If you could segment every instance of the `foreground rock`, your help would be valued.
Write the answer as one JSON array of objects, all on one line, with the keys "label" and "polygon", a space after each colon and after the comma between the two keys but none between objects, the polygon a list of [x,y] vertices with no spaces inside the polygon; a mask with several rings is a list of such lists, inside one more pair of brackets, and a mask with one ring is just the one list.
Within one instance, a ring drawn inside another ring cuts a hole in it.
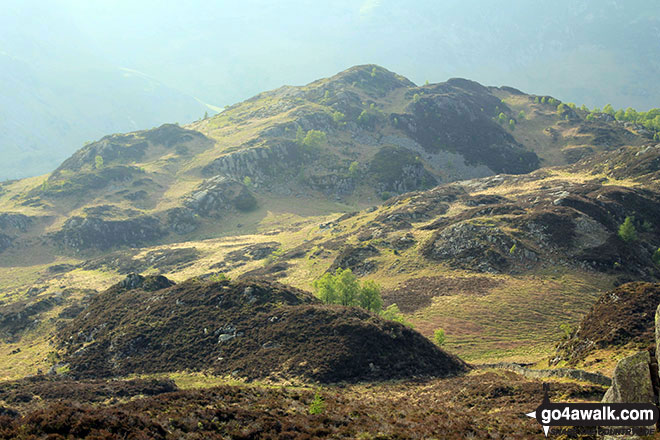
[{"label": "foreground rock", "polygon": [[651,375],[651,357],[648,351],[643,351],[623,359],[617,364],[612,381],[612,385],[605,394],[602,401],[608,403],[657,403],[655,397]]}]

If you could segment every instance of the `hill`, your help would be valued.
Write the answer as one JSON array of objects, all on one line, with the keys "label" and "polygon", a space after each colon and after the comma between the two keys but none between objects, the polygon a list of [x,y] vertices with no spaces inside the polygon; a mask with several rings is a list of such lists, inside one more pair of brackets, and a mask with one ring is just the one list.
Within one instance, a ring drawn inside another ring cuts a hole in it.
[{"label": "hill", "polygon": [[[6,357],[0,371],[12,379],[52,367],[56,342],[51,338],[98,294],[133,272],[146,276],[163,275],[177,282],[224,273],[235,279],[255,277],[311,290],[313,281],[340,266],[381,284],[386,305],[396,304],[423,335],[430,338],[438,327],[447,331],[447,348],[469,361],[505,360],[527,362],[547,359],[562,336],[564,324],[576,325],[603,291],[632,280],[657,281],[658,269],[652,258],[660,240],[654,220],[659,213],[657,179],[660,152],[642,127],[600,113],[588,113],[547,96],[533,96],[509,87],[488,87],[463,79],[421,86],[376,65],[357,66],[301,87],[284,87],[258,95],[215,116],[183,127],[171,123],[148,131],[109,135],[80,149],[49,175],[3,183],[0,188],[0,351]],[[626,243],[616,233],[627,217],[633,218],[638,239]]]},{"label": "hill", "polygon": [[612,358],[612,353],[633,346],[644,349],[654,345],[655,337],[655,313],[660,301],[660,285],[656,283],[633,282],[622,285],[613,290],[602,295],[567,339],[558,345],[556,356],[552,359],[553,363],[565,362],[572,365],[580,363],[593,365],[608,361]]},{"label": "hill", "polygon": [[438,184],[502,173],[525,174],[543,166],[567,164],[600,151],[609,151],[618,146],[645,144],[647,136],[606,117],[586,119],[587,113],[560,104],[557,100],[526,95],[516,89],[487,87],[461,78],[419,87],[406,79],[376,65],[356,66],[331,77],[300,87],[281,87],[230,107],[218,115],[183,127],[170,124],[152,130],[107,136],[80,149],[48,176],[4,183],[0,188],[0,210],[22,220],[23,228],[10,235],[3,231],[2,248],[39,237],[51,254],[91,254],[114,247],[173,242],[254,231],[265,215],[273,210],[316,215],[365,207],[399,193],[430,188]]},{"label": "hill", "polygon": [[444,352],[416,332],[398,323],[384,320],[361,310],[320,305],[318,300],[306,292],[267,282],[202,282],[193,279],[174,286],[164,277],[144,277],[130,275],[125,280],[93,298],[87,308],[57,334],[64,350],[61,362],[75,377],[101,377],[179,371],[206,371],[216,375],[230,375],[251,380],[265,378],[285,380],[295,378],[327,382],[377,380],[423,376],[443,377],[468,371],[468,366],[457,358]]}]

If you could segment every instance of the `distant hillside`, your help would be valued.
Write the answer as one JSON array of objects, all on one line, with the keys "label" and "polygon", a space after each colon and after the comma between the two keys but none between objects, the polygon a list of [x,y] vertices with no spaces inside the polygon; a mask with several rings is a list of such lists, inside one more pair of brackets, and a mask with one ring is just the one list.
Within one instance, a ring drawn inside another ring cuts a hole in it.
[{"label": "distant hillside", "polygon": [[[300,87],[285,87],[261,94],[228,108],[218,115],[183,127],[171,124],[147,131],[110,135],[89,144],[64,161],[46,180],[36,179],[5,183],[0,200],[0,208],[10,215],[29,215],[23,232],[45,236],[68,252],[101,251],[111,248],[213,235],[243,226],[251,227],[270,208],[304,203],[309,213],[321,214],[346,209],[346,205],[365,206],[399,193],[430,188],[442,183],[506,173],[524,174],[543,166],[571,163],[600,151],[609,151],[620,145],[640,145],[649,139],[632,124],[625,124],[603,117],[565,106],[550,97],[530,96],[511,88],[488,88],[462,78],[418,87],[405,78],[374,65],[356,66],[331,77]],[[5,248],[17,236],[9,234],[0,244]]]}]

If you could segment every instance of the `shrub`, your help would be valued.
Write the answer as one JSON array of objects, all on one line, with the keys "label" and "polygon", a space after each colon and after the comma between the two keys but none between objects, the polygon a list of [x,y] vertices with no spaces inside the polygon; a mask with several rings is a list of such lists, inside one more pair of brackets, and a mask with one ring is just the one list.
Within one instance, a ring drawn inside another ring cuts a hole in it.
[{"label": "shrub", "polygon": [[408,322],[403,316],[400,311],[400,310],[396,304],[392,304],[382,311],[380,314],[383,318],[400,323],[411,328],[413,327],[412,323]]},{"label": "shrub", "polygon": [[311,415],[315,415],[323,413],[325,410],[325,404],[324,400],[317,391],[309,407],[309,414]]},{"label": "shrub", "polygon": [[345,114],[341,112],[337,111],[335,111],[332,116],[335,123],[339,124],[344,120],[345,116]]},{"label": "shrub", "polygon": [[436,345],[441,346],[446,342],[446,337],[444,329],[440,328],[434,331],[434,341]]},{"label": "shrub", "polygon": [[302,145],[308,149],[316,149],[321,147],[327,140],[326,133],[322,131],[312,129],[307,132],[305,136],[302,140]]},{"label": "shrub", "polygon": [[359,164],[357,161],[353,161],[350,165],[348,170],[350,175],[354,178],[357,174],[359,170]]},{"label": "shrub", "polygon": [[232,280],[223,273],[216,273],[218,274],[214,274],[209,277],[209,281],[216,282],[228,281]]},{"label": "shrub", "polygon": [[509,122],[509,128],[512,132],[515,128],[515,121],[512,119],[510,119]]},{"label": "shrub", "polygon": [[253,183],[252,179],[248,176],[245,176],[243,180],[243,184],[246,186],[251,187]]},{"label": "shrub", "polygon": [[620,226],[618,230],[618,235],[621,239],[627,243],[633,242],[633,241],[637,240],[637,233],[635,227],[633,223],[634,217],[628,216]]},{"label": "shrub", "polygon": [[521,110],[518,115],[518,119],[520,120],[524,120],[526,117],[525,111]]},{"label": "shrub", "polygon": [[104,165],[104,161],[102,156],[98,155],[96,156],[95,157],[95,168],[98,169],[102,169]]}]

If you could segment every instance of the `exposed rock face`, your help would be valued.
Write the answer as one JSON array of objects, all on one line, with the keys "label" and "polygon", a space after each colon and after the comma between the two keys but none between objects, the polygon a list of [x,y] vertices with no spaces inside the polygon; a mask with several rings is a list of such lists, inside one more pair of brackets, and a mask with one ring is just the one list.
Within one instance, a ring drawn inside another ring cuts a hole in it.
[{"label": "exposed rock face", "polygon": [[187,198],[184,203],[191,210],[202,215],[220,215],[236,209],[243,211],[250,211],[256,207],[257,201],[244,184],[223,175],[219,175],[207,180],[189,196]]},{"label": "exposed rock face", "polygon": [[[554,188],[541,188],[515,200],[500,201],[484,199],[483,203],[452,216],[442,216],[422,228],[437,231],[422,247],[422,254],[432,259],[448,262],[456,267],[489,272],[499,272],[513,268],[529,269],[536,264],[566,264],[620,275],[623,283],[632,279],[653,280],[660,276],[660,272],[652,260],[653,252],[658,248],[651,244],[660,242],[660,232],[653,219],[660,217],[660,197],[657,193],[642,189],[592,183],[575,185],[564,183]],[[458,184],[475,188],[487,188],[493,183],[508,181],[512,184],[533,178],[533,174],[518,178],[514,176],[499,176]],[[617,235],[618,228],[629,215],[634,215],[639,239],[628,244]],[[466,202],[475,203],[470,197],[462,196]]]},{"label": "exposed rock face", "polygon": [[504,110],[505,105],[485,88],[476,82],[460,79],[452,79],[445,83],[425,87],[417,93],[418,97],[411,102],[406,110],[411,113],[393,115],[397,122],[397,127],[404,130],[428,151],[447,150],[461,153],[469,164],[482,164],[497,173],[522,174],[538,168],[539,160],[535,153],[527,151],[502,127],[490,118],[497,113],[496,109]]},{"label": "exposed rock face", "polygon": [[25,215],[16,213],[0,213],[0,230],[14,229],[20,232],[26,232],[33,223],[33,219]]},{"label": "exposed rock face", "polygon": [[612,386],[609,388],[602,401],[609,403],[658,403],[654,392],[650,370],[651,358],[648,351],[644,351],[623,359],[617,364],[612,381]]},{"label": "exposed rock face", "polygon": [[241,181],[244,177],[248,176],[257,184],[262,184],[269,181],[280,172],[287,171],[297,167],[304,159],[299,146],[292,141],[280,140],[270,142],[265,146],[257,146],[221,156],[202,169],[204,176],[211,176],[222,174]]},{"label": "exposed rock face", "polygon": [[56,242],[77,252],[89,249],[104,250],[120,246],[135,246],[156,240],[166,235],[158,219],[150,216],[146,216],[123,220],[104,220],[92,217],[83,218],[75,216],[66,221],[61,230],[53,234]]},{"label": "exposed rock face", "polygon": [[193,210],[188,208],[173,208],[167,211],[167,222],[170,229],[177,234],[187,234],[194,231],[199,227],[199,223]]},{"label": "exposed rock face", "polygon": [[372,245],[365,245],[367,246],[358,247],[348,246],[338,255],[328,270],[329,272],[333,272],[339,269],[350,269],[356,274],[361,276],[367,274],[376,268],[376,264],[373,262],[368,260],[368,258],[376,256],[380,254],[380,251]]}]

